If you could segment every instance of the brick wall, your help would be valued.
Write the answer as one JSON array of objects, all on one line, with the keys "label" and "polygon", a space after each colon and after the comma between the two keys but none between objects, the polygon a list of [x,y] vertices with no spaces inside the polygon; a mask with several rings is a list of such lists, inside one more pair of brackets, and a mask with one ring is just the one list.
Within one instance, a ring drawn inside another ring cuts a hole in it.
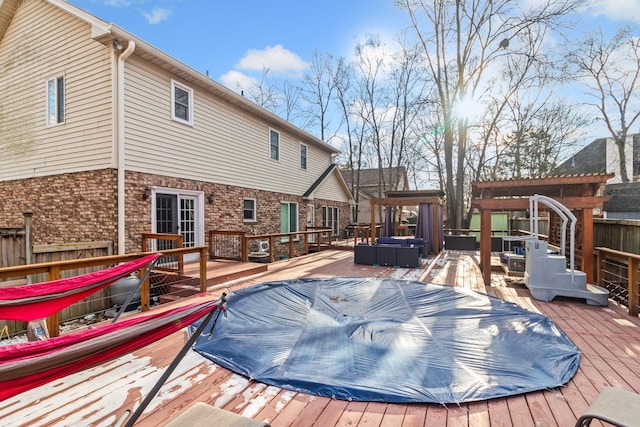
[{"label": "brick wall", "polygon": [[4,227],[15,227],[22,226],[24,212],[29,211],[33,212],[33,243],[37,245],[42,244],[54,244],[104,240],[113,241],[116,221],[115,203],[116,175],[113,169],[35,178],[14,181],[0,182],[0,225]]},{"label": "brick wall", "polygon": [[[0,182],[0,227],[21,227],[23,223],[23,212],[33,211],[34,245],[95,241],[112,241],[117,248],[117,174],[115,170],[110,169],[6,182]],[[205,201],[204,212],[205,238],[209,229],[228,230],[239,230],[252,234],[276,233],[280,231],[280,201],[298,202],[299,211],[299,230],[306,229],[307,204],[311,203],[298,196],[163,176],[131,172],[127,172],[125,179],[126,192],[125,247],[126,253],[141,251],[141,235],[152,231],[151,198],[144,198],[146,188],[159,187],[203,192]],[[321,209],[323,205],[340,207],[340,225],[342,229],[348,225],[349,209],[347,204],[321,200],[313,200],[316,210],[316,226],[321,225]],[[255,198],[257,202],[257,223],[243,223],[243,201],[245,197]],[[210,194],[213,202],[208,201]]]},{"label": "brick wall", "polygon": [[[307,201],[298,196],[219,184],[163,176],[129,172],[126,177],[127,197],[127,217],[126,221],[127,237],[127,252],[141,250],[141,234],[151,232],[151,200],[143,200],[144,189],[152,186],[193,191],[200,191],[204,193],[205,205],[204,210],[205,240],[210,229],[241,231],[250,234],[267,234],[280,232],[280,203],[285,201],[298,203],[299,213],[299,230],[306,229],[307,203],[313,203],[316,207],[316,226],[321,225],[321,207],[324,205],[340,207],[340,225],[343,230],[349,223],[350,212],[348,204],[322,200]],[[256,198],[257,221],[247,223],[243,221],[243,198]],[[212,202],[207,201],[212,195]]]}]

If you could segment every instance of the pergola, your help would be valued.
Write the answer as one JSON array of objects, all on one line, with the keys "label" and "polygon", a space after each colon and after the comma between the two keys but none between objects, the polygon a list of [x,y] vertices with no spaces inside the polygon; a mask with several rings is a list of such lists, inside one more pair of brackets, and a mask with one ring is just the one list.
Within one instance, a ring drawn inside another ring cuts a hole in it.
[{"label": "pergola", "polygon": [[573,211],[578,220],[576,236],[582,256],[581,270],[586,273],[588,282],[593,283],[594,279],[594,262],[592,254],[594,249],[593,238],[593,218],[594,210],[601,211],[603,203],[609,200],[611,196],[604,196],[604,186],[607,180],[613,177],[613,174],[589,174],[585,175],[569,175],[544,178],[516,179],[476,182],[472,183],[472,207],[479,209],[481,217],[480,232],[480,264],[485,284],[491,284],[491,216],[493,211],[526,211],[529,207],[529,197],[535,195],[543,195],[554,199]]},{"label": "pergola", "polygon": [[[376,220],[375,209],[376,205],[383,206],[405,207],[412,206],[418,206],[421,204],[430,204],[433,208],[433,217],[438,218],[441,212],[443,201],[442,202],[443,192],[438,190],[410,190],[406,191],[389,191],[385,193],[387,197],[383,198],[370,198],[371,212],[370,236],[376,236]],[[433,239],[433,250],[435,254],[438,254],[442,248],[442,242],[438,241],[440,239]],[[434,220],[433,225],[432,236],[439,236],[439,226],[438,221]]]}]

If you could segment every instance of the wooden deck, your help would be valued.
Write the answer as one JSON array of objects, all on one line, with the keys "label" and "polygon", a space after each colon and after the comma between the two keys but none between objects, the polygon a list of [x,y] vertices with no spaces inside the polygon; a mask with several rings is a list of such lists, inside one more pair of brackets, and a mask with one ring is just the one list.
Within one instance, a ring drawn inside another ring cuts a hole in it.
[{"label": "wooden deck", "polygon": [[[504,398],[459,405],[415,404],[395,404],[343,401],[293,392],[255,382],[213,364],[191,350],[137,423],[141,426],[160,426],[199,400],[256,419],[269,421],[273,427],[296,426],[389,426],[397,427],[436,426],[571,426],[603,387],[616,386],[640,393],[640,319],[627,316],[624,309],[610,302],[609,307],[592,307],[579,300],[561,299],[548,303],[532,300],[527,289],[513,279],[494,273],[492,286],[485,288],[478,266],[478,253],[445,251],[422,268],[412,269],[354,265],[352,251],[323,251],[315,254],[269,264],[268,270],[246,278],[213,286],[210,291],[217,293],[265,281],[312,277],[351,276],[386,277],[425,281],[474,289],[512,301],[548,316],[567,333],[583,354],[579,371],[568,384],[560,388]],[[0,424],[4,426],[110,426],[126,409],[130,409],[147,393],[186,339],[186,333],[181,331],[133,353],[35,389],[0,403]]]}]

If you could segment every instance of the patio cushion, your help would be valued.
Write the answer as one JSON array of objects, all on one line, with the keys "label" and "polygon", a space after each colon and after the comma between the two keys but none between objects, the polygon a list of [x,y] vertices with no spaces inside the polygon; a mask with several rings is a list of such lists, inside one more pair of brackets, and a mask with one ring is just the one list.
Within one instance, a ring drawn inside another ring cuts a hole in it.
[{"label": "patio cushion", "polygon": [[165,427],[268,427],[271,426],[267,423],[251,419],[207,404],[202,402],[198,402],[192,406],[177,417],[165,425]]}]

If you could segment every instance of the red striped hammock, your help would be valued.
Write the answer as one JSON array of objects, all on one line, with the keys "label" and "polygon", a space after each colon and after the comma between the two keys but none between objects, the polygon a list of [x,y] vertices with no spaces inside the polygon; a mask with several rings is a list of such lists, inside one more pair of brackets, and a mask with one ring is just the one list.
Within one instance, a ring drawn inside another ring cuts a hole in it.
[{"label": "red striped hammock", "polygon": [[8,346],[0,347],[0,401],[51,381],[133,351],[183,328],[216,309],[220,303],[219,300],[209,300],[159,312],[153,312],[112,323],[96,326],[92,328],[45,340],[29,342]]},{"label": "red striped hammock", "polygon": [[151,263],[163,254],[156,253],[109,268],[75,277],[39,283],[4,288],[0,288],[0,319],[26,321],[44,318],[80,300]]},{"label": "red striped hammock", "polygon": [[[0,401],[51,381],[133,351],[185,327],[216,309],[220,302],[208,298],[199,302],[173,309],[146,313],[113,323],[94,326],[88,329],[41,341],[35,341],[0,347]],[[0,288],[0,319],[29,321],[46,317],[83,298],[148,265],[162,255],[158,253],[147,256],[96,272],[65,279],[27,285]]]}]

